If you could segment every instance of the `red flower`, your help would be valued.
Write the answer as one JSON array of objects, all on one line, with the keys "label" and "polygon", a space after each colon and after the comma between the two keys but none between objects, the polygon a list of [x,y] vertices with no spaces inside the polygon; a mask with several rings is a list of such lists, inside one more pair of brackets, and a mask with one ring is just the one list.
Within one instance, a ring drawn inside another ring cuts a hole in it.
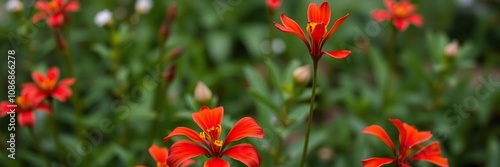
[{"label": "red flower", "polygon": [[[167,148],[160,147],[156,146],[158,145],[152,144],[149,149],[149,152],[150,154],[157,163],[157,167],[168,167],[167,163],[168,152]],[[180,166],[183,167],[187,167],[194,164],[195,163],[194,160],[187,160]],[[144,167],[146,166],[140,165],[134,166],[136,167]]]},{"label": "red flower", "polygon": [[[20,114],[18,116],[18,121],[20,125],[21,126],[25,126],[30,127],[34,126],[35,122],[35,118],[34,111],[39,110],[45,111],[49,113],[50,113],[51,109],[50,108],[47,104],[43,103],[43,97],[37,95],[33,93],[27,92],[22,92],[22,95],[16,98],[17,107],[15,111]],[[7,106],[11,103],[4,101],[0,103],[0,110],[1,108],[0,115],[2,117],[4,117],[11,108],[11,107]]]},{"label": "red flower", "polygon": [[204,167],[229,167],[229,163],[221,158],[225,156],[235,159],[250,167],[258,167],[261,163],[261,158],[255,147],[249,144],[239,144],[226,148],[229,144],[229,143],[240,140],[246,137],[263,138],[264,134],[262,129],[253,118],[245,117],[239,120],[228,133],[224,142],[221,138],[222,128],[221,124],[224,112],[222,107],[211,109],[205,106],[200,109],[200,111],[192,114],[192,118],[202,130],[199,134],[196,131],[186,127],[176,127],[169,135],[164,138],[164,142],[165,142],[172,137],[179,136],[185,136],[193,141],[181,140],[174,143],[170,148],[167,163],[169,166],[176,167],[183,162],[191,158],[201,155],[205,155],[212,158],[204,163]]},{"label": "red flower", "polygon": [[281,5],[282,4],[282,0],[266,0],[266,4],[269,10],[271,10],[273,12],[277,10]]},{"label": "red flower", "polygon": [[22,85],[22,91],[31,91],[35,93],[35,94],[44,98],[48,97],[57,99],[62,102],[65,102],[67,98],[71,96],[72,92],[69,87],[76,82],[74,78],[63,79],[58,84],[59,73],[59,69],[55,67],[49,69],[46,76],[39,72],[32,72],[32,78],[36,83],[26,83]]},{"label": "red flower", "polygon": [[327,30],[327,26],[329,25],[331,14],[330,7],[328,2],[324,2],[319,6],[314,3],[310,3],[308,9],[308,23],[306,28],[309,39],[309,43],[299,25],[293,20],[289,18],[282,13],[280,17],[283,25],[277,24],[279,23],[274,23],[276,28],[283,32],[292,34],[298,36],[307,46],[311,56],[314,58],[319,59],[324,54],[326,54],[339,59],[347,57],[351,52],[348,50],[331,51],[327,52],[321,50],[323,46],[329,38],[349,15],[347,14],[336,21],[335,22],[329,32]]},{"label": "red flower", "polygon": [[47,18],[47,23],[49,27],[54,29],[58,28],[67,21],[67,15],[65,15],[69,12],[74,12],[79,10],[79,3],[76,1],[70,1],[64,4],[63,3],[64,0],[53,0],[49,2],[42,0],[38,0],[35,4],[35,8],[42,11],[33,16],[32,20],[33,24],[43,19]]},{"label": "red flower", "polygon": [[[395,156],[394,158],[381,158],[375,157],[362,160],[363,166],[366,167],[378,167],[395,162],[396,166],[409,167],[409,163],[420,160],[425,161],[432,163],[441,167],[448,167],[448,159],[441,157],[441,151],[439,142],[435,141],[422,148],[420,144],[432,138],[432,134],[428,131],[423,131],[419,132],[415,127],[402,122],[397,119],[389,119],[397,128],[399,132],[399,139],[400,145],[399,151],[397,153],[393,143],[386,132],[383,128],[377,125],[373,125],[369,126],[362,131],[362,133],[367,134],[373,135],[377,137],[390,147]],[[410,157],[413,151],[418,151]]]},{"label": "red flower", "polygon": [[380,9],[372,11],[372,15],[377,22],[380,22],[386,20],[391,20],[394,25],[399,31],[403,31],[407,29],[410,23],[419,27],[421,27],[423,23],[423,19],[421,15],[415,13],[416,7],[407,0],[401,0],[398,4],[393,0],[385,0],[384,2],[386,7],[388,11],[384,10],[380,10]]}]

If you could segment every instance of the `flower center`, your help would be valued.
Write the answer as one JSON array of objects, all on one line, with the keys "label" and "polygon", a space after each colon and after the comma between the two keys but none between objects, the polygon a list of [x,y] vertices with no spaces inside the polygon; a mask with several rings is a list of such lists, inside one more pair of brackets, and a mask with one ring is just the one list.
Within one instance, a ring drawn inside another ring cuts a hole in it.
[{"label": "flower center", "polygon": [[29,108],[30,107],[28,101],[22,96],[20,96],[16,98],[16,101],[18,105],[19,105],[22,110],[25,110]]},{"label": "flower center", "polygon": [[314,37],[312,36],[313,32],[317,29],[315,28],[323,28],[324,30],[324,32],[321,37],[324,37],[327,31],[326,28],[327,27],[323,25],[325,24],[320,24],[316,22],[312,22],[308,23],[306,28],[307,32],[310,37]]},{"label": "flower center", "polygon": [[48,92],[52,90],[54,87],[56,83],[56,80],[45,79],[45,80],[40,83],[40,86],[43,90]]},{"label": "flower center", "polygon": [[395,10],[395,14],[396,16],[401,18],[404,17],[408,16],[409,15],[409,11],[408,8],[407,8],[404,6],[398,5],[400,6],[396,6]]},{"label": "flower center", "polygon": [[222,130],[222,128],[220,124],[217,124],[217,125],[207,129],[206,130],[199,133],[200,138],[204,140],[208,143],[209,143],[209,148],[211,151],[213,155],[211,156],[216,156],[218,155],[223,144],[223,140],[219,140]]}]

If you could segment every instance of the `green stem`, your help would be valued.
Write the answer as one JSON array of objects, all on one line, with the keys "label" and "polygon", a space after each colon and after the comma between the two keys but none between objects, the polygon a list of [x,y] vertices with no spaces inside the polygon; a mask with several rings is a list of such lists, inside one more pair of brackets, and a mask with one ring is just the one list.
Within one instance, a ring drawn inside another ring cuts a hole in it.
[{"label": "green stem", "polygon": [[63,155],[61,151],[62,149],[60,140],[59,135],[59,133],[56,124],[56,114],[53,103],[53,99],[51,98],[48,99],[49,107],[50,107],[52,111],[52,115],[50,118],[50,120],[52,128],[52,133],[54,140],[56,150],[56,154],[59,161],[60,162],[64,162],[62,158]]},{"label": "green stem", "polygon": [[389,44],[389,49],[388,53],[389,53],[388,57],[389,65],[388,75],[386,78],[386,82],[384,83],[383,90],[383,98],[381,110],[382,112],[386,111],[387,107],[388,107],[391,96],[391,92],[390,90],[392,82],[392,81],[397,73],[396,63],[396,59],[397,31],[394,27],[392,30],[390,39]]},{"label": "green stem", "polygon": [[317,74],[318,60],[320,59],[314,59],[313,57],[313,73],[312,88],[311,99],[310,103],[309,114],[308,118],[307,127],[304,144],[300,167],[304,167],[306,162],[307,153],[309,140],[311,126],[312,124],[312,120],[314,108],[315,98],[316,90]]},{"label": "green stem", "polygon": [[272,31],[273,32],[274,27],[273,20],[274,12],[270,10],[269,9],[268,15],[268,19],[269,31],[268,29],[269,36],[268,43],[269,47],[268,45],[269,52],[268,56],[271,60],[274,57],[274,53],[272,47],[273,35]]},{"label": "green stem", "polygon": [[40,146],[40,142],[34,131],[33,127],[28,127],[29,131],[33,138],[36,149],[37,149],[42,157],[42,158],[44,161],[46,166],[49,167],[50,167],[50,162],[47,158],[44,152],[41,148]]}]

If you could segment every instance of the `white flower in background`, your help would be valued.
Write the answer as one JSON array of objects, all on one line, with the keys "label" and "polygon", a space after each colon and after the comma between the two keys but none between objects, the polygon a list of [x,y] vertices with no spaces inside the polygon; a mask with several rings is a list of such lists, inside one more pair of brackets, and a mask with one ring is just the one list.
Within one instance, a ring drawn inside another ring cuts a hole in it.
[{"label": "white flower in background", "polygon": [[18,0],[8,0],[5,6],[6,6],[6,10],[12,12],[17,12],[22,11],[24,7],[22,2]]},{"label": "white flower in background", "polygon": [[307,85],[309,83],[311,76],[311,72],[310,67],[309,65],[306,65],[299,67],[294,70],[292,74],[295,82],[301,85]]},{"label": "white flower in background", "polygon": [[142,14],[147,14],[151,9],[153,5],[153,2],[150,0],[137,0],[135,4],[135,9],[137,13]]},{"label": "white flower in background", "polygon": [[102,27],[106,25],[111,24],[112,17],[112,13],[107,9],[105,9],[103,10],[98,12],[95,17],[94,20],[95,24],[99,26],[100,27]]},{"label": "white flower in background", "polygon": [[445,55],[451,57],[456,57],[458,53],[459,48],[459,44],[457,40],[456,39],[454,40],[450,43],[445,46],[444,51]]}]

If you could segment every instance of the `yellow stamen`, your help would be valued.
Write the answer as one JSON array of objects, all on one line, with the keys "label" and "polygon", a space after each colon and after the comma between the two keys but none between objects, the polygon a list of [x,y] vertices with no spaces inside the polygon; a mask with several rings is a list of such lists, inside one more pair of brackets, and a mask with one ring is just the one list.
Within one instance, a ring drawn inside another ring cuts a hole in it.
[{"label": "yellow stamen", "polygon": [[399,17],[404,17],[408,15],[408,11],[407,8],[406,8],[402,6],[397,6],[395,10],[395,15]]},{"label": "yellow stamen", "polygon": [[221,140],[215,140],[214,143],[216,146],[221,147],[223,143],[223,141]]},{"label": "yellow stamen", "polygon": [[200,132],[199,135],[200,138],[204,140],[208,140],[206,138],[206,136],[204,132]]}]

